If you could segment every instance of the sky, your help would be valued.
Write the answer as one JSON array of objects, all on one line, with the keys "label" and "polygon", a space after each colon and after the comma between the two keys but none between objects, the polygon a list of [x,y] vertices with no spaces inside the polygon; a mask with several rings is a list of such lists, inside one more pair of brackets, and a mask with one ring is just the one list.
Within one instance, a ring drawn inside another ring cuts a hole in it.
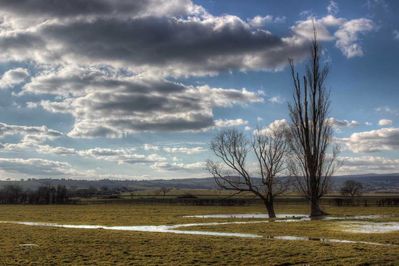
[{"label": "sky", "polygon": [[332,91],[330,119],[335,129],[334,141],[341,146],[340,160],[344,163],[336,174],[399,173],[399,16],[399,2],[386,0],[350,1],[308,1],[284,0],[280,1],[182,0],[89,0],[54,1],[50,0],[1,0],[0,5],[0,179],[55,178],[94,179],[159,179],[208,177],[204,162],[213,156],[209,150],[209,142],[220,130],[235,127],[251,135],[257,127],[266,128],[274,124],[289,121],[287,104],[292,98],[292,82],[287,64],[290,57],[301,71],[308,56],[313,20],[323,49],[323,62],[331,67],[326,86]]}]

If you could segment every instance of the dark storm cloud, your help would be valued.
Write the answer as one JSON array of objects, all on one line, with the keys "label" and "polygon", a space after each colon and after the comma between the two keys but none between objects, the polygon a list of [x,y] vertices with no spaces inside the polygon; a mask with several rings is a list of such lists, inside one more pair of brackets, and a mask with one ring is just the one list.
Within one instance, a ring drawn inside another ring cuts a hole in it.
[{"label": "dark storm cloud", "polygon": [[[157,0],[123,1],[100,0],[82,1],[23,0],[25,1],[1,1],[0,6],[0,14],[6,17],[0,31],[0,48],[6,51],[11,59],[28,59],[47,64],[98,64],[128,67],[136,72],[156,72],[164,75],[187,76],[213,74],[228,70],[276,70],[286,66],[288,58],[301,59],[307,53],[308,41],[312,31],[312,18],[297,22],[291,29],[291,34],[286,37],[277,36],[266,30],[256,27],[236,16],[231,15],[213,16],[201,7],[188,0],[162,1]],[[315,21],[320,32],[320,41],[336,41],[336,45],[349,57],[361,56],[363,52],[357,42],[360,34],[371,31],[375,25],[368,19],[347,20],[329,15]],[[328,27],[339,27],[334,35],[330,34]],[[40,20],[42,16],[51,18]]]},{"label": "dark storm cloud", "polygon": [[[34,51],[40,47],[45,47],[46,43],[42,38],[43,37],[28,32],[24,32],[2,33],[0,30],[0,43],[1,51],[0,58],[6,61],[19,60],[21,61],[33,58],[31,52]],[[47,51],[42,51],[41,56],[42,60],[45,60],[47,57]]]},{"label": "dark storm cloud", "polygon": [[173,0],[169,1],[153,0],[135,0],[131,1],[127,0],[69,0],[65,1],[49,0],[2,0],[0,3],[1,10],[6,11],[23,16],[66,17],[70,17],[86,15],[107,15],[124,14],[135,15],[149,12],[155,8],[162,9],[171,14],[177,14],[184,13],[186,9],[191,6],[191,1],[183,0]]},{"label": "dark storm cloud", "polygon": [[[63,53],[71,55],[79,55],[89,59],[100,60],[121,61],[128,64],[149,65],[160,67],[170,64],[196,65],[204,69],[209,67],[213,70],[218,70],[241,67],[243,57],[248,53],[260,53],[282,45],[282,41],[278,38],[267,32],[259,30],[251,31],[245,23],[236,18],[232,21],[226,21],[215,31],[216,21],[209,23],[194,21],[184,21],[173,18],[146,17],[142,18],[121,20],[117,19],[100,19],[93,21],[78,21],[68,24],[62,24],[47,26],[42,32],[43,36],[56,41],[63,45]],[[227,57],[225,62],[217,62],[212,59]]]},{"label": "dark storm cloud", "polygon": [[91,19],[85,18],[51,21],[39,25],[33,30],[20,30],[14,37],[7,34],[0,35],[0,47],[8,52],[9,58],[20,60],[24,58],[33,60],[43,63],[91,64],[95,63],[129,67],[136,72],[151,71],[166,75],[183,76],[211,74],[216,74],[221,71],[232,70],[240,70],[277,69],[286,65],[288,57],[299,58],[305,54],[306,46],[303,42],[299,44],[287,42],[265,30],[251,28],[246,22],[235,16],[209,17],[202,19],[179,19],[174,17],[160,16],[150,16],[131,18],[121,18],[116,17],[102,17]]}]

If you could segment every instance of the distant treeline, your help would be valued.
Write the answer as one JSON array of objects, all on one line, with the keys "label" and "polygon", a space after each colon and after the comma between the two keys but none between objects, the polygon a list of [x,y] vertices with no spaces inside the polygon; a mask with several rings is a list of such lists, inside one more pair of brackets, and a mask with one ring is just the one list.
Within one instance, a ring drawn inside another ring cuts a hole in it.
[{"label": "distant treeline", "polygon": [[92,187],[81,189],[72,188],[68,189],[66,186],[62,185],[52,186],[54,185],[45,185],[41,186],[34,190],[30,189],[24,189],[20,186],[16,184],[8,184],[0,189],[0,203],[3,204],[62,204],[69,203],[73,202],[72,198],[87,198],[101,195],[102,196],[110,196],[114,194],[118,194],[127,190],[126,188],[112,189],[105,187],[99,189]]},{"label": "distant treeline", "polygon": [[[218,189],[213,178],[200,178],[160,180],[114,180],[110,179],[94,180],[52,179],[47,178],[42,179],[27,179],[18,181],[4,180],[0,180],[0,188],[4,186],[12,184],[21,186],[24,189],[36,189],[44,184],[50,184],[53,186],[63,185],[72,190],[97,188],[95,189],[100,190],[104,187],[107,187],[112,190],[120,188],[126,188],[140,190],[146,190],[159,189],[162,187],[172,187],[178,189]],[[375,175],[353,176],[336,176],[332,177],[333,186],[332,191],[338,191],[346,180],[354,180],[363,184],[364,192],[385,192],[399,193],[399,174],[391,174],[389,175]]]},{"label": "distant treeline", "polygon": [[67,203],[69,199],[68,191],[65,186],[58,185],[57,187],[51,186],[42,186],[34,190],[23,190],[20,186],[16,185],[5,185],[0,191],[0,202],[4,204],[60,204]]}]

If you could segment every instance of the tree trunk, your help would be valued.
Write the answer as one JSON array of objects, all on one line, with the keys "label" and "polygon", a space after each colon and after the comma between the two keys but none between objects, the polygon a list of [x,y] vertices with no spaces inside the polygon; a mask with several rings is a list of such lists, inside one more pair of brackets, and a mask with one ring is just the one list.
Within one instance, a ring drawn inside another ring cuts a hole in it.
[{"label": "tree trunk", "polygon": [[269,200],[265,199],[264,202],[266,209],[268,213],[269,218],[276,218],[276,216],[274,208],[273,200]]},{"label": "tree trunk", "polygon": [[320,204],[320,198],[313,196],[310,200],[310,208],[311,210],[310,217],[318,217],[326,215],[329,215],[321,209]]}]

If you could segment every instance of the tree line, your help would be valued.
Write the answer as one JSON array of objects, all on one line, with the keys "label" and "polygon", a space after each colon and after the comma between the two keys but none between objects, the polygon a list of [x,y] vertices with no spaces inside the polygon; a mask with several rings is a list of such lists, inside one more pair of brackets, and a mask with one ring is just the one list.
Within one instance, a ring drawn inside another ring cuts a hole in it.
[{"label": "tree line", "polygon": [[17,185],[9,184],[0,189],[0,203],[5,204],[63,204],[69,202],[69,198],[70,196],[66,187],[61,185],[56,186],[39,186],[36,190],[24,189]]},{"label": "tree line", "polygon": [[125,187],[110,188],[105,186],[98,188],[91,186],[87,188],[82,188],[72,187],[68,188],[64,185],[52,185],[48,184],[40,186],[36,189],[23,189],[19,184],[5,184],[0,190],[0,204],[60,204],[71,203],[74,199],[98,197],[107,198],[118,197],[119,194],[127,192],[133,192],[137,190]]}]

